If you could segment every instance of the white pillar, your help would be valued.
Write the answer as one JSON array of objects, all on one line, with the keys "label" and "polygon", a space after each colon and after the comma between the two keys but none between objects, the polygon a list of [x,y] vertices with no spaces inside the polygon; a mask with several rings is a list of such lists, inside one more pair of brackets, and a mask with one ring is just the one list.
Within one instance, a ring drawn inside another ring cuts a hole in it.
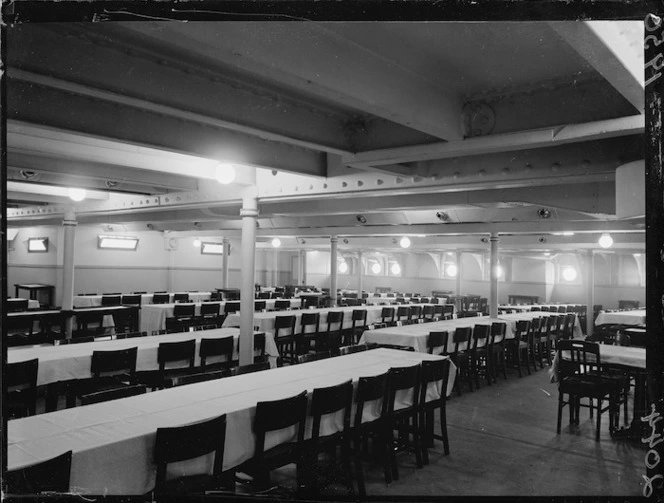
[{"label": "white pillar", "polygon": [[305,251],[301,249],[298,252],[298,265],[297,278],[296,285],[299,285],[304,284],[304,269]]},{"label": "white pillar", "polygon": [[456,255],[457,268],[456,285],[456,295],[461,295],[461,280],[463,267],[462,264],[462,252],[457,250]]},{"label": "white pillar", "polygon": [[239,349],[239,365],[253,364],[253,332],[255,273],[256,220],[258,215],[257,199],[255,195],[243,197],[243,204],[240,214],[242,218],[242,231],[241,246],[242,252],[240,326]]},{"label": "white pillar", "polygon": [[363,282],[363,271],[362,264],[363,252],[359,250],[357,260],[357,284],[358,298],[362,300]]},{"label": "white pillar", "polygon": [[592,335],[594,323],[594,250],[587,250],[586,271],[586,335],[588,336]]},{"label": "white pillar", "polygon": [[335,308],[337,299],[337,250],[338,240],[337,236],[330,236],[331,248],[331,260],[330,283],[330,292],[331,302],[330,306]]},{"label": "white pillar", "polygon": [[278,250],[277,248],[273,248],[273,252],[272,259],[273,265],[271,286],[276,287],[278,284]]},{"label": "white pillar", "polygon": [[497,233],[491,233],[490,240],[490,284],[489,307],[489,313],[491,318],[496,318],[498,314],[498,257],[498,243],[499,239]]},{"label": "white pillar", "polygon": [[301,284],[303,285],[307,284],[307,254],[306,250],[303,250],[302,253],[302,263],[301,261],[302,271]]},{"label": "white pillar", "polygon": [[223,270],[222,281],[222,286],[225,290],[229,288],[229,262],[230,246],[230,242],[228,238],[224,237],[223,240],[223,249],[222,266]]},{"label": "white pillar", "polygon": [[[63,262],[63,274],[62,293],[61,297],[63,310],[73,310],[74,284],[75,237],[77,223],[75,211],[71,209],[65,212],[63,221],[64,233]],[[72,325],[73,321],[72,317],[67,317],[65,324],[65,333],[67,338],[71,338],[72,334]]]}]

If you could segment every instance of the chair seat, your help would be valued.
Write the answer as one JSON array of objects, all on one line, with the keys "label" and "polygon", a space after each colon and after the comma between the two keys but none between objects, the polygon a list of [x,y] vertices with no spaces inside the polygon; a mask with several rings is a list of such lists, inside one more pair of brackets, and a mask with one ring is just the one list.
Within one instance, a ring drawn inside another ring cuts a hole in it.
[{"label": "chair seat", "polygon": [[610,379],[606,379],[600,376],[587,375],[582,377],[567,377],[560,382],[560,391],[563,393],[600,398],[608,394],[617,392],[620,383],[616,380]]}]

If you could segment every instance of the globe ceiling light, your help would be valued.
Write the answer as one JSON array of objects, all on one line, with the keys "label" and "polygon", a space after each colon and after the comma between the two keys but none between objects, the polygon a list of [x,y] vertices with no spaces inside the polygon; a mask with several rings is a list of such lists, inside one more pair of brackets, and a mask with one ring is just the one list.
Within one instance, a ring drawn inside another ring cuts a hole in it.
[{"label": "globe ceiling light", "polygon": [[577,272],[575,268],[571,267],[565,267],[562,271],[562,276],[564,280],[570,282],[574,281],[577,277]]},{"label": "globe ceiling light", "polygon": [[455,264],[451,264],[446,267],[445,271],[447,276],[450,277],[456,277],[458,273],[458,269],[456,265]]},{"label": "globe ceiling light", "polygon": [[382,270],[382,268],[380,264],[376,262],[371,267],[372,272],[375,274],[379,274]]},{"label": "globe ceiling light", "polygon": [[348,272],[348,266],[347,262],[343,261],[344,262],[340,262],[338,266],[338,272],[344,274]]},{"label": "globe ceiling light", "polygon": [[390,270],[393,275],[400,275],[401,271],[401,268],[399,264],[397,263],[393,263]]},{"label": "globe ceiling light", "polygon": [[87,193],[85,189],[77,188],[69,188],[68,191],[68,195],[70,199],[76,202],[80,202],[86,198]]},{"label": "globe ceiling light", "polygon": [[236,171],[234,165],[227,163],[219,163],[215,171],[215,179],[220,183],[226,185],[232,183],[235,179],[236,175]]},{"label": "globe ceiling light", "polygon": [[405,237],[402,237],[399,243],[402,248],[409,248],[411,245],[411,241],[407,236],[403,236]]},{"label": "globe ceiling light", "polygon": [[201,247],[202,243],[202,242],[199,238],[195,238],[193,242],[193,246],[199,248]]},{"label": "globe ceiling light", "polygon": [[281,246],[281,240],[278,238],[276,237],[272,239],[271,243],[274,248],[277,248]]},{"label": "globe ceiling light", "polygon": [[600,238],[599,237],[598,244],[603,248],[610,248],[613,244],[613,239],[609,233],[603,233]]}]

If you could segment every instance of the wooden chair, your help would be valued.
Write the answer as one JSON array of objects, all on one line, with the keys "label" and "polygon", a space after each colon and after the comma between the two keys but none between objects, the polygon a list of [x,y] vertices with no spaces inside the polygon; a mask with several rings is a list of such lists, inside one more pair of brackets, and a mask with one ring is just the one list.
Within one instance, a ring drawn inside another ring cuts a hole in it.
[{"label": "wooden chair", "polygon": [[173,302],[176,303],[186,303],[190,302],[190,300],[189,293],[174,293],[173,296]]},{"label": "wooden chair", "polygon": [[140,306],[142,301],[142,296],[139,294],[134,294],[130,295],[122,295],[121,300],[121,304],[126,305],[136,305]]},{"label": "wooden chair", "polygon": [[506,331],[507,327],[506,323],[498,322],[492,322],[489,338],[489,353],[490,363],[489,367],[493,383],[497,382],[496,375],[499,366],[502,370],[503,376],[506,381],[507,377],[507,362]]},{"label": "wooden chair", "polygon": [[344,311],[328,311],[326,322],[326,330],[319,331],[315,340],[315,352],[325,351],[329,351],[333,354],[338,354],[342,343],[342,336],[344,315]]},{"label": "wooden chair", "polygon": [[274,309],[276,311],[282,311],[291,309],[291,301],[287,299],[278,299],[280,300],[275,300]]},{"label": "wooden chair", "polygon": [[225,305],[224,306],[224,313],[227,317],[227,315],[239,312],[241,308],[241,302],[237,301],[226,301]]},{"label": "wooden chair", "polygon": [[23,468],[6,472],[4,477],[5,491],[5,496],[14,495],[24,495],[34,497],[43,493],[69,493],[70,476],[72,456],[72,451],[68,451],[63,454],[39,463]]},{"label": "wooden chair", "polygon": [[470,359],[470,370],[474,378],[477,390],[480,388],[480,375],[483,375],[486,380],[488,385],[491,385],[490,359],[489,356],[489,336],[491,325],[478,324],[473,327],[471,340]]},{"label": "wooden chair", "polygon": [[[409,433],[413,436],[412,448],[415,454],[417,467],[423,468],[421,431],[419,423],[419,414],[420,364],[408,367],[395,367],[389,369],[387,379],[386,392],[384,400],[385,414],[385,426],[386,438],[384,456],[384,472],[387,484],[399,479],[398,469],[396,459],[396,449],[404,447],[403,440],[408,438]],[[396,395],[404,392],[407,394],[407,398],[401,397],[406,404],[400,408],[396,408]],[[393,438],[395,429],[399,432],[398,439]]]},{"label": "wooden chair", "polygon": [[101,300],[101,305],[104,306],[114,306],[121,305],[121,300],[122,296],[118,294],[107,294],[109,295],[103,294]]},{"label": "wooden chair", "polygon": [[410,324],[411,316],[411,306],[403,305],[397,306],[396,314],[394,322],[395,325],[400,323],[403,324]]},{"label": "wooden chair", "polygon": [[[222,415],[209,420],[183,426],[164,428],[157,428],[154,452],[154,463],[156,467],[156,479],[154,494],[156,501],[173,501],[193,494],[234,484],[233,471],[226,475],[222,470],[222,466],[226,433],[226,415]],[[200,457],[214,452],[214,462],[211,474],[205,473],[169,478],[167,469],[169,464],[176,463]]]},{"label": "wooden chair", "polygon": [[[319,494],[325,482],[323,474],[331,474],[336,472],[335,467],[323,467],[320,462],[319,453],[332,450],[336,454],[336,449],[340,448],[341,459],[348,495],[354,494],[353,479],[351,467],[351,444],[350,425],[351,409],[353,401],[353,388],[352,379],[334,386],[313,389],[309,414],[312,418],[312,427],[311,438],[306,441],[307,474],[305,483],[308,496],[315,496]],[[321,436],[321,423],[324,416],[337,413],[342,414],[342,428],[337,432]],[[332,455],[332,459],[337,460],[336,455]]]},{"label": "wooden chair", "polygon": [[[388,372],[376,376],[366,377],[360,377],[358,381],[355,400],[356,406],[352,430],[355,462],[355,471],[359,497],[362,498],[366,497],[366,490],[364,481],[362,461],[362,446],[367,444],[370,438],[380,444],[384,442],[385,432],[385,400]],[[370,403],[375,403],[374,408],[366,405]],[[374,411],[379,411],[377,415]]]},{"label": "wooden chair", "polygon": [[447,320],[453,319],[454,311],[454,307],[456,307],[452,304],[445,304],[444,306],[443,304],[444,319]]},{"label": "wooden chair", "polygon": [[[429,361],[424,359],[421,363],[421,378],[419,404],[421,417],[420,420],[423,430],[423,464],[429,464],[427,447],[433,446],[435,438],[443,441],[444,452],[445,456],[450,454],[446,417],[446,412],[447,390],[449,379],[450,364],[451,360],[447,358],[443,360],[437,360]],[[429,398],[428,388],[431,383],[436,383],[441,382],[440,388],[441,392],[439,398]],[[434,414],[437,408],[440,416],[441,432],[438,436],[434,430]]]},{"label": "wooden chair", "polygon": [[427,352],[432,355],[436,347],[437,348],[441,348],[441,354],[447,355],[447,351],[448,341],[449,335],[447,331],[431,331],[427,339]]},{"label": "wooden chair", "polygon": [[8,419],[12,419],[35,415],[36,413],[37,393],[38,359],[32,359],[26,361],[7,364],[5,382],[7,406],[6,410]]},{"label": "wooden chair", "polygon": [[[195,339],[176,342],[163,342],[159,344],[157,354],[158,370],[140,371],[136,373],[136,381],[143,384],[153,389],[165,387],[165,381],[170,378],[193,373],[196,343]],[[186,362],[185,366],[167,369],[166,365],[176,362]]]},{"label": "wooden chair", "polygon": [[256,300],[254,304],[254,311],[257,312],[261,312],[266,310],[267,306],[267,304],[265,300]]},{"label": "wooden chair", "polygon": [[528,338],[531,331],[531,320],[518,320],[516,323],[515,337],[505,342],[511,360],[518,370],[519,377],[523,377],[522,366],[524,362],[530,375],[530,349]]},{"label": "wooden chair", "polygon": [[229,377],[233,374],[231,369],[221,370],[187,375],[175,376],[165,380],[165,388],[169,388],[174,387],[208,381],[222,378]]},{"label": "wooden chair", "polygon": [[242,375],[262,371],[270,369],[270,364],[267,362],[258,362],[255,363],[237,366],[232,369],[232,375],[236,376],[237,375]]},{"label": "wooden chair", "polygon": [[302,313],[300,320],[300,332],[297,336],[296,346],[297,354],[300,355],[308,353],[312,349],[315,349],[315,346],[312,348],[312,344],[318,335],[320,324],[320,312],[305,312]]},{"label": "wooden chair", "polygon": [[170,303],[170,295],[167,293],[155,293],[153,294],[152,303],[155,304],[165,304]]},{"label": "wooden chair", "polygon": [[381,312],[381,325],[390,326],[394,324],[395,312],[395,307],[382,307]]},{"label": "wooden chair", "polygon": [[[233,336],[218,338],[201,338],[199,347],[200,367],[202,372],[221,370],[233,367],[236,363],[233,359],[235,341]],[[207,360],[212,357],[222,357],[221,361],[209,364]]]},{"label": "wooden chair", "polygon": [[200,315],[195,320],[195,325],[199,327],[212,327],[216,328],[221,327],[223,320],[220,315],[220,310],[221,304],[218,302],[203,302],[200,307]]},{"label": "wooden chair", "polygon": [[343,345],[350,345],[357,344],[362,334],[367,328],[367,317],[368,313],[366,309],[353,309],[351,316],[351,327],[348,329],[343,331]]},{"label": "wooden chair", "polygon": [[458,396],[461,396],[460,382],[462,378],[466,378],[470,391],[473,391],[473,378],[470,367],[471,362],[470,355],[470,340],[472,332],[472,327],[457,327],[452,337],[453,350],[450,354],[450,358],[457,367],[458,371],[458,375],[454,385],[457,391]]},{"label": "wooden chair", "polygon": [[[270,471],[292,463],[296,464],[298,488],[304,487],[303,467],[304,455],[304,437],[308,403],[306,390],[297,395],[279,400],[257,402],[253,428],[255,438],[254,457],[239,467],[237,471],[246,472],[254,477],[253,482],[257,490],[265,489],[270,487]],[[266,450],[266,436],[271,432],[281,430],[292,426],[296,427],[297,431],[293,441],[285,442]]]},{"label": "wooden chair", "polygon": [[296,317],[293,315],[286,315],[284,316],[276,316],[275,319],[274,338],[280,355],[282,360],[292,364],[296,363],[297,355],[297,349],[296,345],[297,341],[295,330]]},{"label": "wooden chair", "polygon": [[[559,391],[557,425],[557,433],[560,435],[563,407],[568,404],[570,413],[570,424],[579,424],[579,418],[580,398],[590,398],[589,406],[592,415],[595,400],[597,400],[596,442],[600,440],[601,422],[601,413],[609,411],[610,430],[618,422],[621,382],[608,376],[602,367],[599,344],[578,340],[561,340],[558,345],[559,371]],[[605,399],[609,400],[607,407],[603,409],[602,404]],[[567,401],[563,398],[568,397]]]}]

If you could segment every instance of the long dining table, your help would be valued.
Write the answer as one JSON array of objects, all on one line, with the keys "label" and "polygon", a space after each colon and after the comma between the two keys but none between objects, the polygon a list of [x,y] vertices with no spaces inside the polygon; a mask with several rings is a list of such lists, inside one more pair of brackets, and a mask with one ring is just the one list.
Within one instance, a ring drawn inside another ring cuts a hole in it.
[{"label": "long dining table", "polygon": [[[234,359],[238,358],[238,345],[239,329],[231,328],[223,328],[209,330],[122,339],[106,340],[84,343],[50,346],[35,346],[8,348],[7,353],[7,363],[13,363],[35,359],[39,360],[38,366],[37,385],[43,385],[71,379],[82,379],[91,377],[91,360],[93,351],[114,351],[133,347],[137,347],[137,361],[136,370],[154,370],[158,368],[157,357],[158,345],[163,342],[180,342],[192,339],[196,341],[195,365],[201,364],[198,354],[201,338],[218,338],[232,336],[235,340]],[[271,366],[276,367],[276,361],[279,355],[274,339],[270,334],[266,334],[266,353],[270,360]]]},{"label": "long dining table", "polygon": [[[453,335],[457,328],[464,327],[473,327],[478,324],[491,326],[493,322],[506,323],[506,338],[514,338],[514,331],[510,324],[498,318],[482,317],[476,316],[442,321],[395,326],[371,330],[365,330],[359,340],[359,344],[373,343],[388,344],[413,347],[418,352],[427,352],[427,341],[430,331],[448,331],[448,340],[447,351],[451,352],[454,348]],[[466,349],[466,344],[461,344],[459,349]],[[436,348],[435,352],[440,353],[443,348]]]},{"label": "long dining table", "polygon": [[[180,426],[226,414],[227,422],[223,469],[235,467],[253,456],[255,440],[252,424],[257,402],[285,398],[307,390],[309,394],[316,388],[331,386],[351,379],[355,384],[360,377],[378,375],[394,367],[415,365],[424,360],[436,360],[444,357],[429,354],[385,349],[375,349],[313,362],[162,390],[142,395],[13,420],[7,422],[7,464],[10,471],[49,459],[69,450],[73,451],[70,482],[70,491],[81,494],[110,495],[139,495],[148,493],[155,485],[156,468],[153,462],[156,428]],[[291,428],[268,434],[266,449],[293,439],[295,431]],[[341,428],[341,415],[325,415],[321,435],[331,434]],[[210,458],[198,459],[191,463],[181,463],[179,468],[185,473],[197,467],[210,465]],[[368,404],[363,420],[371,420],[380,413],[380,400]],[[428,385],[430,397],[440,396],[442,380]],[[457,368],[451,364],[446,395],[451,393]],[[399,408],[406,405],[402,395],[397,397]],[[308,420],[306,437],[310,436],[311,424]]]},{"label": "long dining table", "polygon": [[[497,318],[510,322],[511,330],[515,330],[517,321],[522,320],[531,320],[535,318],[547,318],[551,316],[558,316],[563,315],[566,313],[561,313],[545,311],[528,311],[524,312],[516,313],[499,314]],[[578,338],[583,336],[582,328],[580,324],[578,316],[575,316],[573,331],[573,337]]]},{"label": "long dining table", "polygon": [[[93,307],[102,305],[102,297],[109,295],[78,295],[73,297],[73,304],[74,308],[81,307]],[[198,302],[209,301],[211,298],[211,292],[172,292],[168,293],[170,302],[173,302],[175,293],[187,293],[191,302]],[[154,294],[150,293],[148,294],[141,294],[141,305],[151,304]],[[120,296],[125,295],[132,295],[130,294],[120,294]],[[118,296],[117,295],[110,295],[111,296]]]},{"label": "long dining table", "polygon": [[633,310],[609,312],[605,311],[600,311],[595,321],[595,325],[613,324],[622,325],[644,327],[646,326],[646,309],[635,309]]},{"label": "long dining table", "polygon": [[[173,316],[174,312],[175,303],[169,303],[165,304],[151,304],[142,306],[140,316],[140,330],[145,331],[149,334],[155,331],[164,330],[166,327],[166,318]],[[268,299],[262,300],[258,299],[254,302],[266,302],[266,309],[273,309],[277,300],[283,299]],[[289,299],[292,308],[299,308],[301,305],[301,299]],[[195,306],[195,314],[197,317],[200,313],[202,302],[193,302]],[[238,301],[217,301],[220,305],[220,313],[224,313],[225,306],[227,302],[240,302]]]},{"label": "long dining table", "polygon": [[[269,333],[274,333],[275,320],[277,316],[287,316],[292,315],[296,317],[296,322],[295,329],[296,333],[300,333],[301,329],[300,325],[302,314],[306,312],[320,314],[320,328],[323,329],[327,320],[327,313],[331,311],[344,311],[343,328],[346,329],[352,327],[352,310],[367,310],[367,324],[372,324],[380,321],[383,306],[347,306],[345,307],[323,308],[317,308],[302,310],[295,310],[264,312],[255,312],[253,319],[254,329]],[[240,326],[240,313],[236,312],[228,315],[224,321],[223,326]]]}]

